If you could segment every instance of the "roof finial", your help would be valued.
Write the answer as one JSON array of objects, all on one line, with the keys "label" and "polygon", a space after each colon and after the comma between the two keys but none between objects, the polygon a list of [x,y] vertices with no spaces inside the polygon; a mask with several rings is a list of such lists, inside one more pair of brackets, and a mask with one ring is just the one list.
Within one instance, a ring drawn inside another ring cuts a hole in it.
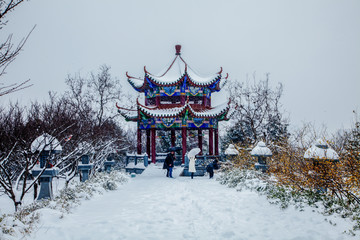
[{"label": "roof finial", "polygon": [[175,47],[176,51],[176,55],[180,55],[181,47],[181,45],[176,45]]}]

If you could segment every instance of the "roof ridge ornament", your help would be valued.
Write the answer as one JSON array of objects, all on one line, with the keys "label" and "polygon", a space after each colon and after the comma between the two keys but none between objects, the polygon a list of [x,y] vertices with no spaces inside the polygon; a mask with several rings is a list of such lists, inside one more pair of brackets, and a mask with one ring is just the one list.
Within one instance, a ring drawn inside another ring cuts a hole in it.
[{"label": "roof ridge ornament", "polygon": [[181,55],[181,52],[180,54],[181,50],[181,45],[175,45],[176,53],[175,55]]}]

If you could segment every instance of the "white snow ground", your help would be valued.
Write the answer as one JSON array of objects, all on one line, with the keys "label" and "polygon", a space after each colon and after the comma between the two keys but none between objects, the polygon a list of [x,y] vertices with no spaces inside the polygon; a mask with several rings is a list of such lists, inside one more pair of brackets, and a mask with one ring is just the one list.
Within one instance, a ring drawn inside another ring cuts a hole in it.
[{"label": "white snow ground", "polygon": [[278,206],[269,204],[265,197],[249,191],[238,192],[234,189],[228,188],[215,180],[204,177],[196,177],[192,179],[185,177],[177,177],[181,170],[179,167],[174,172],[175,179],[166,178],[161,166],[150,165],[142,175],[138,175],[125,185],[119,186],[118,190],[105,193],[82,203],[70,214],[59,219],[60,214],[53,210],[43,209],[40,223],[30,239],[39,240],[43,239],[62,240],[75,239],[93,240],[130,239],[135,240],[146,239],[163,240],[174,239],[204,239],[208,240],[233,239],[239,240],[244,239],[266,240],[265,239],[308,240],[355,239],[341,232],[350,228],[350,224],[344,221],[337,222],[337,226],[333,226],[326,222],[324,217],[308,208],[303,212],[290,208],[281,211]]}]

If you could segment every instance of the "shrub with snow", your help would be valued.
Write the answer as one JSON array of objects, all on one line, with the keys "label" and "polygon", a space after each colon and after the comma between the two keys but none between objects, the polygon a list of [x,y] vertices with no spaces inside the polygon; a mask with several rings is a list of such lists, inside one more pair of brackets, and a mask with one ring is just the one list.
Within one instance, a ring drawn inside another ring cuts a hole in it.
[{"label": "shrub with snow", "polygon": [[[270,203],[278,205],[282,208],[286,208],[290,206],[293,206],[301,211],[307,206],[313,207],[317,211],[325,216],[336,214],[342,218],[347,218],[354,221],[353,229],[348,230],[346,233],[354,236],[356,231],[360,230],[360,207],[352,204],[346,204],[346,201],[340,200],[324,192],[311,189],[304,189],[302,192],[279,184],[274,177],[257,171],[237,168],[234,168],[230,170],[221,172],[217,179],[220,183],[232,188],[236,188],[239,191],[247,190],[254,191],[266,196]],[[334,224],[330,220],[329,223]]]},{"label": "shrub with snow", "polygon": [[42,212],[48,212],[44,209],[53,210],[60,218],[65,214],[70,212],[72,208],[81,204],[81,201],[90,199],[95,194],[102,194],[106,191],[117,189],[119,184],[124,184],[130,179],[126,174],[117,171],[113,171],[108,174],[104,172],[98,173],[92,178],[85,182],[79,182],[71,181],[67,188],[60,190],[53,200],[47,200],[37,201],[27,206],[23,206],[20,210],[13,214],[0,216],[0,239],[9,240],[18,239],[29,234],[39,220]]}]

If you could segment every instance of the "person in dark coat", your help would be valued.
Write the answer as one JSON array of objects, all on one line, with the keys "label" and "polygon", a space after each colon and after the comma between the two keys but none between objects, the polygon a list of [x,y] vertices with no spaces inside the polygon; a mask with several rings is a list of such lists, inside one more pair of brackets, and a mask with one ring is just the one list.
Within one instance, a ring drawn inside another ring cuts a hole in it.
[{"label": "person in dark coat", "polygon": [[206,168],[206,170],[209,174],[209,177],[210,179],[213,178],[214,174],[214,168],[215,170],[219,169],[218,162],[218,161],[216,158],[213,162],[208,164]]},{"label": "person in dark coat", "polygon": [[175,152],[172,148],[171,151],[167,156],[164,162],[164,167],[162,168],[166,167],[167,171],[167,173],[166,177],[174,178],[172,177],[172,173],[174,164],[175,156]]}]

